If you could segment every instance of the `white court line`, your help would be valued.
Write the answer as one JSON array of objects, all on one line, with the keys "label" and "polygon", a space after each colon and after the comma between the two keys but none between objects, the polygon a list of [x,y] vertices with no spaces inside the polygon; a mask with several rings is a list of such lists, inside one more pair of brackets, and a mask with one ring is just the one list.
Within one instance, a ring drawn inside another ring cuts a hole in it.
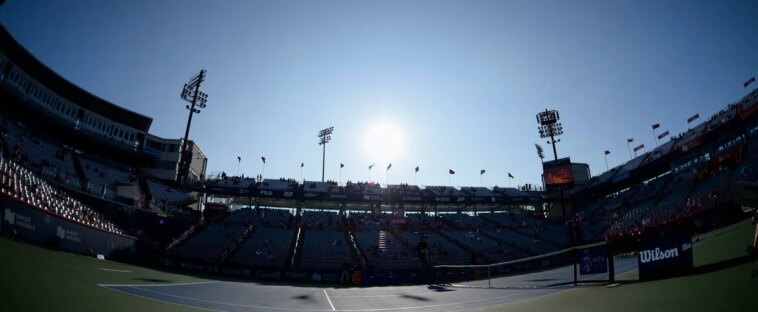
[{"label": "white court line", "polygon": [[[488,301],[506,298],[521,295],[536,290],[531,290],[507,295],[488,298],[484,298],[475,300],[456,302],[434,305],[390,308],[364,309],[340,310],[332,310],[335,311],[355,312],[372,311],[390,311],[397,310],[420,309],[432,308],[436,307],[449,306]],[[252,308],[259,308],[273,310],[298,311],[330,311],[328,310],[310,309],[292,308],[276,307],[256,305],[239,304],[200,299],[149,290],[144,288],[133,287],[140,290],[165,296],[172,297],[194,301],[219,304],[223,305]],[[489,306],[483,306],[481,307],[474,307],[477,308],[485,308]]]},{"label": "white court line", "polygon": [[221,281],[204,281],[200,282],[177,283],[167,284],[97,284],[98,286],[105,287],[155,287],[176,286],[195,285],[199,284],[218,283]]},{"label": "white court line", "polygon": [[217,304],[221,305],[232,306],[247,308],[256,308],[274,310],[297,311],[331,311],[324,309],[313,309],[291,308],[275,307],[259,305],[253,305],[239,304],[224,302],[209,300],[201,299],[190,297],[175,295],[167,293],[149,290],[144,288],[132,287],[145,292],[152,293],[164,296],[172,297],[194,301]]},{"label": "white court line", "polygon": [[100,270],[112,272],[126,273],[130,273],[133,271],[117,269],[104,268],[100,268]]},{"label": "white court line", "polygon": [[330,299],[329,295],[327,294],[326,289],[323,289],[324,294],[326,297],[326,298],[332,309],[332,311],[336,311],[336,310],[331,300]]},{"label": "white court line", "polygon": [[213,309],[205,308],[197,306],[192,306],[174,302],[162,300],[155,298],[150,297],[136,294],[127,292],[114,288],[107,287],[108,289],[121,293],[141,298],[158,302],[170,304],[190,308],[205,310],[209,311],[228,312],[228,311]]}]

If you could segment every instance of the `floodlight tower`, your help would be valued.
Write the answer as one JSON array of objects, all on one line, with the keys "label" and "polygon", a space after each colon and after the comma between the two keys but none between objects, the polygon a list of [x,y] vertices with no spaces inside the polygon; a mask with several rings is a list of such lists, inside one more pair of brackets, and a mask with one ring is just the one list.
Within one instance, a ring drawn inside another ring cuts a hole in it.
[{"label": "floodlight tower", "polygon": [[552,144],[554,155],[554,159],[557,160],[557,152],[555,143],[559,142],[561,141],[554,138],[563,134],[563,130],[562,125],[559,121],[560,119],[558,111],[554,110],[547,110],[547,108],[544,112],[540,112],[537,116],[537,120],[540,125],[538,128],[541,138],[550,138],[549,144]]},{"label": "floodlight tower", "polygon": [[318,133],[319,141],[319,145],[323,145],[322,164],[322,182],[324,182],[325,166],[325,150],[326,144],[330,142],[331,138],[331,136],[334,127],[330,127],[320,130]]},{"label": "floodlight tower", "polygon": [[183,87],[180,97],[191,104],[184,107],[189,110],[189,114],[184,137],[180,150],[180,159],[179,172],[176,178],[176,184],[181,184],[186,178],[189,171],[189,167],[192,157],[191,152],[187,151],[188,143],[188,137],[193,116],[195,113],[199,113],[206,107],[208,94],[204,93],[199,90],[200,86],[205,78],[206,70],[202,69],[199,73],[191,78]]},{"label": "floodlight tower", "polygon": [[[562,124],[559,122],[560,118],[558,111],[545,109],[545,111],[540,113],[536,116],[539,126],[538,128],[541,138],[551,138],[548,142],[552,145],[554,154],[554,160],[558,161],[557,154],[556,143],[561,141],[554,138],[561,135],[565,132],[563,132]],[[566,222],[568,229],[569,242],[573,247],[576,243],[576,222]],[[560,191],[560,201],[563,220],[567,221],[565,198],[563,188]],[[577,266],[574,262],[574,285],[577,286]]]}]

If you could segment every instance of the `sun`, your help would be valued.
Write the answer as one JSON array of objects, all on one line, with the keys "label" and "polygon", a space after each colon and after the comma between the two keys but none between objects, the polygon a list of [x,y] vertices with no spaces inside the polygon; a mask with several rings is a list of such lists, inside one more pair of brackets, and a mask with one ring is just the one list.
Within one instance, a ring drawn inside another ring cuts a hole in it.
[{"label": "sun", "polygon": [[390,162],[401,154],[403,147],[403,138],[402,133],[397,126],[387,122],[383,122],[373,126],[368,130],[365,141],[366,148],[373,158],[384,163]]}]

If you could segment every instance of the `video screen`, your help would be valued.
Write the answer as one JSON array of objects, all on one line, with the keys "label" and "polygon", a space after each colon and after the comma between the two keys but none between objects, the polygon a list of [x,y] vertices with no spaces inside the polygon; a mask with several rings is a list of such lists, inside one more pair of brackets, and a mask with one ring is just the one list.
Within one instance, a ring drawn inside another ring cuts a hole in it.
[{"label": "video screen", "polygon": [[574,182],[572,167],[570,158],[564,158],[555,161],[551,161],[543,163],[543,170],[545,186],[548,191],[564,190],[572,187]]}]

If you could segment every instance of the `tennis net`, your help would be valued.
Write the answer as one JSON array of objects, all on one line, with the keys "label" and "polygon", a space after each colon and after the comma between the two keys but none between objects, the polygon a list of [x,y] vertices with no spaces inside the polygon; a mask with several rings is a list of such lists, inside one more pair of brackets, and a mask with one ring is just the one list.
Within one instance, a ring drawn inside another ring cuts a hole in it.
[{"label": "tennis net", "polygon": [[477,265],[437,265],[433,267],[439,282],[453,286],[495,288],[528,288],[551,287],[584,283],[605,283],[614,281],[614,261],[606,242],[592,244],[573,247],[541,255],[505,262]]}]

